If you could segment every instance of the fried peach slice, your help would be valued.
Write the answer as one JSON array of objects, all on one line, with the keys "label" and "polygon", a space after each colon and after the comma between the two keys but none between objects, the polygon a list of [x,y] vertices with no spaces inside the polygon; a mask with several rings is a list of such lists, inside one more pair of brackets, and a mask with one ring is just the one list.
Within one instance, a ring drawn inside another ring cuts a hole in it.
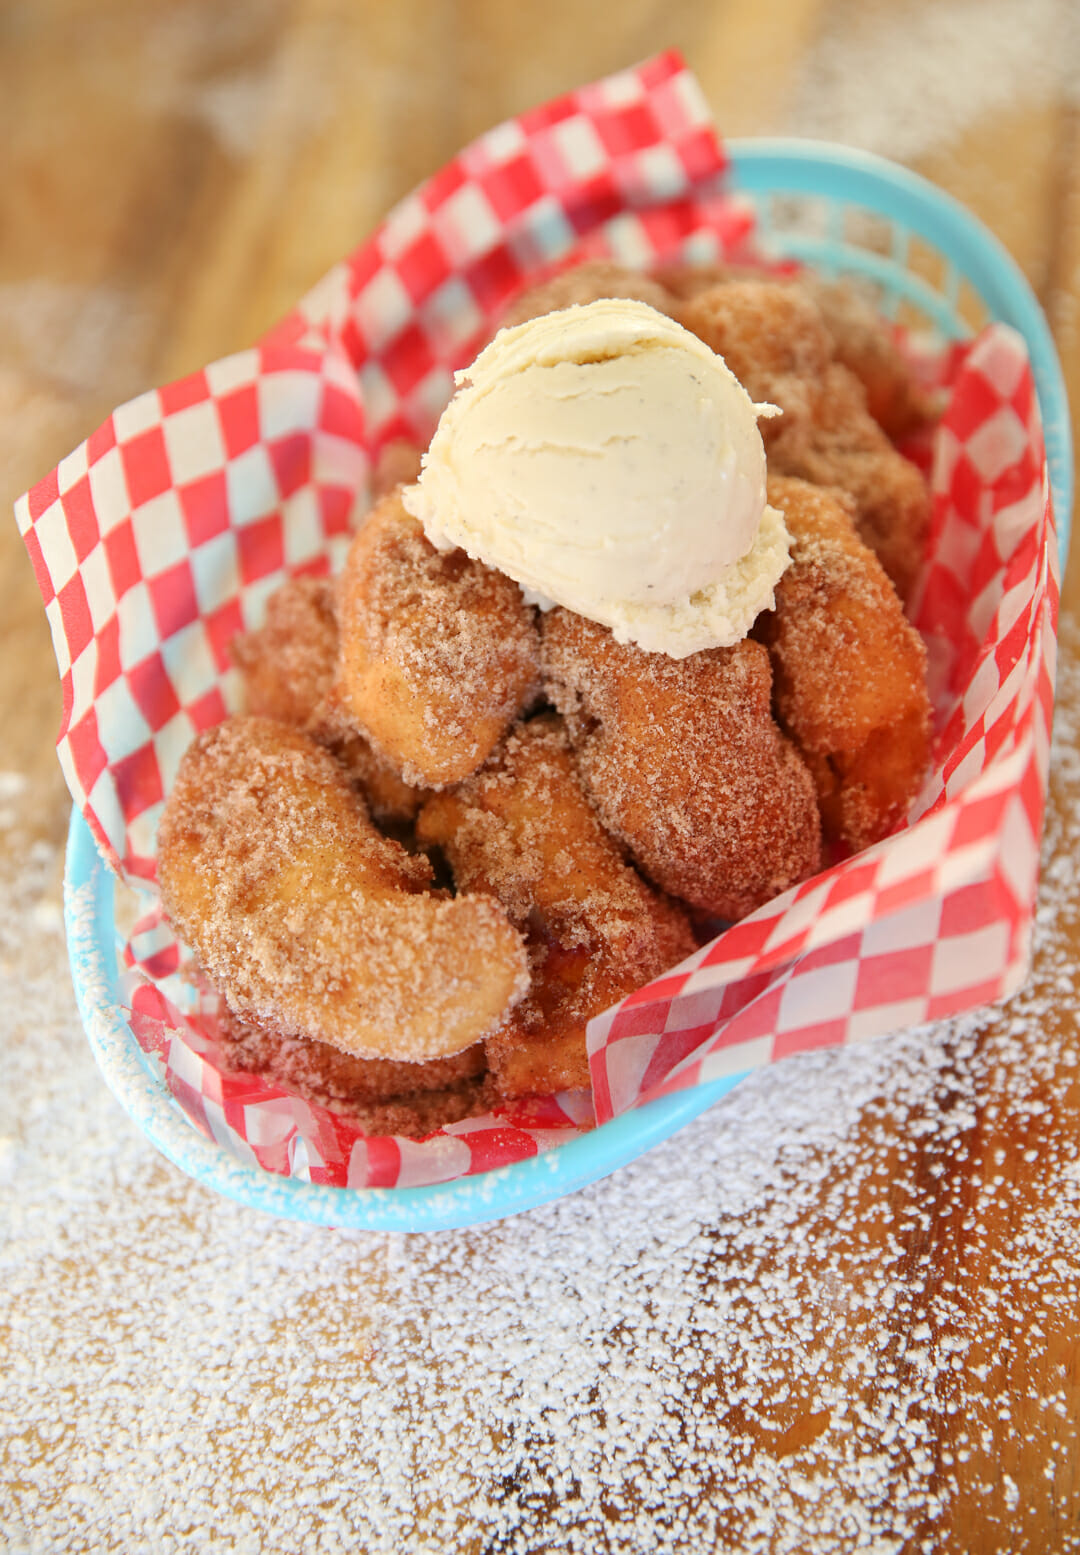
[{"label": "fried peach slice", "polygon": [[393,491],[373,511],[351,544],[342,584],[339,621],[340,655],[336,694],[343,713],[410,785],[440,787],[459,781],[480,767],[512,722],[534,696],[538,678],[538,639],[531,608],[525,604],[518,584],[467,556],[463,550],[437,551]]},{"label": "fried peach slice", "polygon": [[769,451],[769,469],[777,474],[797,476],[818,486],[840,487],[853,498],[855,523],[859,535],[880,561],[903,601],[909,597],[922,564],[931,508],[929,492],[919,469],[898,453],[866,408],[865,391],[855,376],[842,365],[832,363],[823,374],[815,399],[813,422],[807,435],[779,436]]},{"label": "fried peach slice", "polygon": [[775,672],[774,700],[781,725],[794,740],[814,776],[826,835],[859,850],[887,834],[903,816],[917,793],[930,763],[930,710],[926,682],[926,647],[904,615],[900,602],[879,561],[856,533],[850,513],[839,496],[796,479],[769,477],[768,501],[783,512],[792,540],[791,561],[775,592],[775,609],[758,620],[754,634],[768,646]]},{"label": "fried peach slice", "polygon": [[333,682],[339,646],[333,584],[329,578],[301,577],[286,581],[268,598],[263,625],[235,636],[229,650],[244,685],[246,711],[254,715],[271,718],[312,732],[324,721],[326,699]]},{"label": "fried peach slice", "polygon": [[587,1021],[691,953],[696,945],[685,913],[644,883],[603,828],[582,787],[562,720],[550,713],[516,726],[487,765],[455,790],[431,797],[418,818],[418,839],[443,851],[459,887],[496,896],[526,938],[534,969],[529,993],[485,1044],[493,1089],[505,1099],[589,1085],[585,1032]]},{"label": "fried peach slice", "polygon": [[657,280],[642,272],[608,261],[585,261],[524,292],[508,307],[500,321],[500,328],[510,327],[552,312],[609,298],[623,298],[643,302],[663,313],[671,313],[674,300],[665,287]]},{"label": "fried peach slice", "polygon": [[795,283],[804,288],[816,304],[832,342],[835,360],[854,374],[864,388],[868,411],[892,441],[900,440],[934,418],[934,406],[915,380],[894,339],[868,300],[848,285],[823,281],[807,275]]},{"label": "fried peach slice", "polygon": [[542,656],[547,694],[566,720],[583,783],[606,828],[628,848],[638,866],[657,885],[706,914],[734,921],[817,870],[820,863],[820,824],[813,782],[799,755],[774,722],[770,705],[772,675],[767,652],[755,641],[709,650],[676,660],[617,642],[609,630],[558,608],[544,618]]},{"label": "fried peach slice", "polygon": [[372,816],[379,824],[393,827],[412,822],[430,790],[406,783],[394,764],[382,756],[364,736],[351,730],[335,735],[325,742],[344,768],[350,780],[362,796]]},{"label": "fried peach slice", "polygon": [[780,278],[750,267],[722,263],[707,265],[679,264],[663,266],[651,273],[681,304],[719,286],[746,281],[779,284],[813,302],[828,338],[833,359],[851,371],[864,387],[868,411],[893,441],[898,441],[933,419],[934,405],[918,383],[889,329],[871,303],[851,285],[825,281],[807,271],[793,278]]},{"label": "fried peach slice", "polygon": [[857,530],[881,561],[903,599],[909,596],[922,562],[930,515],[930,497],[919,471],[895,449],[870,412],[864,387],[854,373],[835,359],[835,345],[818,306],[809,292],[785,282],[739,279],[696,294],[684,305],[683,321],[721,356],[755,401],[765,400],[781,408],[783,416],[760,422],[771,471],[845,489],[854,498]]},{"label": "fried peach slice", "polygon": [[767,402],[782,409],[783,417],[762,419],[759,426],[768,451],[780,436],[807,435],[815,416],[816,386],[832,357],[831,343],[818,309],[805,293],[782,282],[747,278],[728,281],[694,294],[684,306],[683,323],[719,354],[756,403]]},{"label": "fried peach slice", "polygon": [[452,1057],[413,1063],[355,1057],[323,1042],[283,1035],[227,1017],[219,1022],[218,1035],[223,1061],[232,1070],[257,1074],[312,1103],[359,1122],[367,1134],[399,1133],[415,1137],[486,1108],[486,1057],[482,1041]]},{"label": "fried peach slice", "polygon": [[667,290],[679,305],[702,292],[734,281],[748,279],[762,279],[761,269],[725,262],[697,264],[689,262],[670,262],[658,266],[649,272],[652,279]]},{"label": "fried peach slice", "polygon": [[488,897],[441,898],[429,891],[430,866],[378,832],[334,757],[303,733],[269,719],[236,717],[199,736],[183,758],[160,826],[158,865],[163,906],[234,1014],[283,1035],[311,1037],[359,1057],[417,1062],[456,1054],[492,1031],[527,990],[525,946],[501,908]]},{"label": "fried peach slice", "polygon": [[287,581],[269,597],[264,625],[235,637],[230,650],[244,686],[246,712],[293,725],[317,738],[340,760],[377,821],[393,823],[410,821],[422,803],[426,791],[407,784],[392,764],[384,759],[363,736],[348,727],[342,716],[334,688],[339,650],[335,587],[329,579],[303,577]]}]

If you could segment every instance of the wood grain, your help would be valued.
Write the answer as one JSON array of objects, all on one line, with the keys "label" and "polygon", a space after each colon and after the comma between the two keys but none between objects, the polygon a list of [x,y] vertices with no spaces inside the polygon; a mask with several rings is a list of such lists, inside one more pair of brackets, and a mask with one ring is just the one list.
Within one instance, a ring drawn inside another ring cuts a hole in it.
[{"label": "wood grain", "polygon": [[[250,343],[370,229],[391,204],[477,132],[553,93],[675,43],[698,73],[722,130],[738,136],[786,129],[807,58],[837,17],[864,28],[904,9],[881,0],[863,8],[806,0],[751,6],[736,0],[631,0],[601,9],[555,0],[542,7],[430,0],[277,0],[260,5],[64,0],[22,1],[0,19],[0,99],[7,105],[0,221],[0,508],[47,470],[124,398]],[[897,1315],[890,1347],[858,1368],[859,1384],[849,1390],[851,1454],[869,1450],[912,1374],[915,1331],[926,1328],[922,1348],[940,1349],[957,1323],[976,1334],[955,1374],[939,1368],[919,1410],[941,1497],[902,1545],[905,1551],[1055,1551],[1079,1547],[1080,1347],[1063,1310],[1078,1285],[1075,1242],[1019,1264],[1012,1256],[1020,1228],[1037,1224],[1080,1134],[1080,1085],[1063,1072],[1045,1077],[1045,1109],[1001,1131],[1010,1079],[1009,1034],[1016,1020],[1053,1020],[1061,1053],[1075,1053],[1077,1016],[1071,1004],[1046,1017],[1011,1006],[989,1017],[941,1075],[941,1105],[970,1103],[972,1063],[984,1079],[968,1127],[942,1140],[911,1135],[912,1118],[867,1119],[864,1144],[874,1169],[846,1210],[847,1241],[832,1224],[845,1191],[843,1165],[802,1217],[807,1312],[821,1313],[820,1289],[838,1281],[845,1298],[828,1333],[830,1380],[843,1392],[879,1291],[894,1289]],[[1042,301],[1054,330],[1074,406],[1080,406],[1080,115],[1063,87],[1057,96],[1029,95],[970,123],[915,164],[977,213],[1014,254]],[[33,780],[32,829],[56,837],[68,804],[51,749],[60,707],[49,640],[33,578],[13,524],[0,525],[1,764]],[[797,1461],[823,1495],[836,1474],[838,1421],[792,1375],[768,1427],[748,1428],[765,1458]],[[1074,846],[1073,790],[1055,790],[1051,864]],[[1080,567],[1071,567],[1062,602],[1070,653],[1080,612]],[[1061,965],[1050,958],[1025,1009],[1052,1009]],[[731,1549],[746,1531],[719,1480],[711,1488]],[[738,1301],[740,1261],[726,1256],[716,1283]],[[1069,921],[1058,938],[1058,956],[1080,953],[1080,929]],[[737,1410],[746,1377],[720,1379],[727,1410]],[[1013,1520],[1001,1498],[1002,1474],[1010,1475],[1023,1514]],[[812,1254],[817,1242],[829,1248],[828,1268]]]}]

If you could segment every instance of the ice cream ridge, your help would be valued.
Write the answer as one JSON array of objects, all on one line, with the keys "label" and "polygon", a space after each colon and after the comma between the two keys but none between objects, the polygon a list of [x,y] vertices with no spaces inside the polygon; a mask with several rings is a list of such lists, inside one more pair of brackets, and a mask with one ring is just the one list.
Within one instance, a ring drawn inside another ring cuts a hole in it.
[{"label": "ice cream ridge", "polygon": [[458,548],[519,582],[529,600],[545,609],[557,604],[611,629],[617,641],[676,658],[741,641],[760,612],[773,607],[774,589],[788,563],[789,539],[782,515],[766,502],[766,460],[757,416],[775,414],[774,407],[755,404],[719,356],[681,325],[642,302],[615,298],[567,308],[500,331],[469,367],[456,375],[457,391],[440,419],[417,483],[404,490],[403,502],[438,549]]}]

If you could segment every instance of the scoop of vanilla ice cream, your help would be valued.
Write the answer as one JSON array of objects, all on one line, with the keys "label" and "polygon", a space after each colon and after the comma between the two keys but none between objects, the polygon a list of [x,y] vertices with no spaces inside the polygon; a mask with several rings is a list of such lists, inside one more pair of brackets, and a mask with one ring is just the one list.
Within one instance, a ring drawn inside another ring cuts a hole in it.
[{"label": "scoop of vanilla ice cream", "polygon": [[755,405],[719,356],[681,325],[642,302],[611,298],[541,316],[500,332],[456,380],[459,387],[440,419],[417,484],[405,489],[402,500],[437,547],[457,547],[520,582],[527,597],[545,607],[555,602],[611,628],[617,638],[675,658],[741,640],[760,611],[772,607],[774,587],[788,562],[788,538],[781,514],[765,504],[765,453],[756,417],[773,409]]}]

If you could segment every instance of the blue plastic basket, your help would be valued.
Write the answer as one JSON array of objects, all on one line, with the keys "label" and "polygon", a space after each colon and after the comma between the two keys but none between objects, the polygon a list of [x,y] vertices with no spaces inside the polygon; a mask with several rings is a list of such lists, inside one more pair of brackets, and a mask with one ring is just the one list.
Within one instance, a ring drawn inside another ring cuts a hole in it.
[{"label": "blue plastic basket", "polygon": [[[985,320],[1007,321],[1024,335],[1033,364],[1044,423],[1063,565],[1067,555],[1073,484],[1071,437],[1063,378],[1046,322],[1023,275],[995,238],[961,206],[926,181],[882,159],[821,143],[769,140],[731,144],[733,186],[755,205],[763,246],[804,262],[826,276],[852,276],[874,289],[884,314],[929,327],[944,339],[962,338]],[[650,1104],[525,1162],[435,1187],[355,1190],[329,1187],[266,1172],[201,1135],[154,1074],[127,1024],[119,994],[114,886],[81,816],[75,812],[70,827],[66,862],[65,905],[70,960],[80,1013],[102,1075],[133,1120],[166,1157],[190,1175],[231,1198],[287,1218],[349,1228],[428,1232],[499,1219],[571,1192],[612,1172],[684,1126],[745,1077],[739,1074]]]}]

